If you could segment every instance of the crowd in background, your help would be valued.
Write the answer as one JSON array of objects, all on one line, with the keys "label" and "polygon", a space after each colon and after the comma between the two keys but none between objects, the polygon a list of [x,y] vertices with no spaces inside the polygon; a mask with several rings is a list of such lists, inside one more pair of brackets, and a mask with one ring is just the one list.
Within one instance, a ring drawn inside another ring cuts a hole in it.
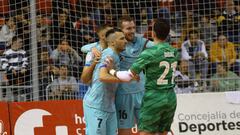
[{"label": "crowd in background", "polygon": [[[30,27],[31,22],[30,1],[26,0],[19,1],[15,0],[6,1],[0,4],[0,21],[1,25],[0,38],[0,70],[1,68],[0,80],[1,86],[23,86],[32,85],[32,69],[31,61],[32,55],[31,48],[31,32],[36,32],[39,79],[39,92],[40,100],[46,100],[47,95],[58,95],[58,98],[62,98],[57,91],[63,91],[66,93],[79,91],[80,77],[84,61],[85,54],[80,51],[82,46],[99,40],[96,33],[97,28],[103,24],[109,24],[113,26],[117,26],[118,19],[122,16],[129,15],[136,19],[136,29],[138,33],[151,40],[151,29],[153,18],[165,18],[170,22],[171,26],[169,41],[174,47],[178,48],[181,55],[181,60],[179,63],[179,68],[175,75],[177,84],[176,89],[176,93],[188,93],[208,91],[221,91],[240,90],[240,62],[239,58],[240,54],[240,4],[238,0],[171,0],[167,1],[155,0],[147,0],[143,1],[139,0],[96,0],[36,0],[36,30],[31,30]],[[18,95],[22,93],[20,89],[14,87],[12,90],[14,95]],[[2,97],[6,96],[7,89],[3,89]],[[49,85],[52,85],[51,89]]]}]

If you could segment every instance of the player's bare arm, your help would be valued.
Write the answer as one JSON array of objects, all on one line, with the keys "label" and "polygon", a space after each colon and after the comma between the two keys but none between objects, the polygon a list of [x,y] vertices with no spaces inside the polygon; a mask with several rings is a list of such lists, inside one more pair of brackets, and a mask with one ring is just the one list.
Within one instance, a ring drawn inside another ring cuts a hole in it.
[{"label": "player's bare arm", "polygon": [[99,59],[100,61],[101,56],[97,57],[95,57],[92,64],[89,66],[84,66],[83,71],[81,75],[81,79],[82,83],[87,84],[91,83],[92,79],[92,75],[95,67],[98,62],[99,64]]}]

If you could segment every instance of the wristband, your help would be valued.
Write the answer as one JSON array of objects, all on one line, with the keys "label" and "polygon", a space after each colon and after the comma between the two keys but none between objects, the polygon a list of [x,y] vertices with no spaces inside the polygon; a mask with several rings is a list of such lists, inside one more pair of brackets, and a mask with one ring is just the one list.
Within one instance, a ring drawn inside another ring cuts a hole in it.
[{"label": "wristband", "polygon": [[128,82],[132,80],[133,78],[130,72],[128,71],[120,71],[116,72],[116,77],[120,79],[121,81]]},{"label": "wristband", "polygon": [[105,64],[104,64],[100,66],[100,68],[104,68],[108,66]]}]

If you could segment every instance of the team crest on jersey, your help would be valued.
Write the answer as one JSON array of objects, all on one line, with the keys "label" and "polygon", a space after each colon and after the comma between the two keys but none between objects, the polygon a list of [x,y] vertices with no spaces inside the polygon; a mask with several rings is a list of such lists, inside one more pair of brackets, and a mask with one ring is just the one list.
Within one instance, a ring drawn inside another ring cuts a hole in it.
[{"label": "team crest on jersey", "polygon": [[168,58],[169,57],[174,57],[174,52],[164,52],[164,57]]},{"label": "team crest on jersey", "polygon": [[93,57],[93,56],[90,52],[88,55],[87,53],[86,60],[88,62],[92,61]]}]

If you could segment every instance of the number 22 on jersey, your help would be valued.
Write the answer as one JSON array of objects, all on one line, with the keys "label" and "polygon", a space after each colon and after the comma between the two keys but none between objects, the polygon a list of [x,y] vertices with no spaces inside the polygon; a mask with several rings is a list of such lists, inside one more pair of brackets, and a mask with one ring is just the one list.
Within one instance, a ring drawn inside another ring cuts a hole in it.
[{"label": "number 22 on jersey", "polygon": [[[157,84],[160,85],[173,84],[174,82],[174,72],[176,71],[177,63],[176,61],[170,64],[169,62],[165,61],[161,61],[159,66],[161,67],[165,67],[164,71],[157,81]],[[167,74],[169,73],[170,69],[172,69],[172,77],[171,82],[167,82],[169,81],[166,79],[165,79]]]}]

